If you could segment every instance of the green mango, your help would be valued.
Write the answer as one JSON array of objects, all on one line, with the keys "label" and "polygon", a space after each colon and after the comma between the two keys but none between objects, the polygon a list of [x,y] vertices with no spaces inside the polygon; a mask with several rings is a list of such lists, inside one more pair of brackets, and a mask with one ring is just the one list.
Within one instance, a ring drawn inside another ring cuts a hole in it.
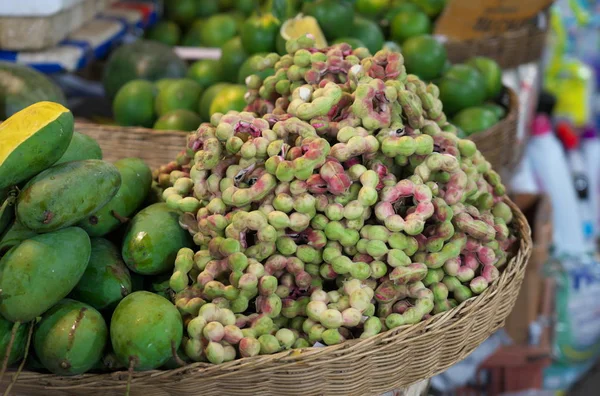
[{"label": "green mango", "polygon": [[52,167],[37,175],[26,184],[17,199],[16,213],[19,220],[24,226],[38,232],[47,232],[57,230],[77,223],[104,206],[117,192],[121,183],[121,178],[116,166],[100,160],[85,160],[65,163]]},{"label": "green mango", "polygon": [[132,292],[132,284],[129,271],[122,260],[119,250],[112,243],[105,239],[99,238],[91,238],[91,254],[88,266],[84,274],[70,296],[72,298],[90,305],[96,309],[101,310],[113,307],[123,298]]},{"label": "green mango", "polygon": [[144,275],[154,275],[172,271],[177,253],[183,247],[193,247],[193,242],[189,233],[181,228],[179,224],[179,212],[169,208],[165,203],[157,203],[142,210],[135,216],[129,225],[123,242],[122,255],[125,262],[131,271]]},{"label": "green mango", "polygon": [[11,248],[19,244],[24,240],[35,236],[39,234],[25,227],[16,219],[6,230],[4,234],[0,238],[0,258]]},{"label": "green mango", "polygon": [[91,306],[71,299],[63,299],[43,315],[41,320],[35,327],[33,342],[35,352],[41,362],[50,372],[60,375],[75,375],[84,373],[91,369],[101,358],[108,339],[108,328],[101,314]]},{"label": "green mango", "polygon": [[183,335],[183,325],[181,317],[176,307],[168,300],[155,294],[140,290],[129,295],[122,300],[113,313],[110,329],[110,334],[113,350],[121,363],[128,367],[131,361],[134,365],[134,369],[138,371],[151,370],[162,366],[176,353],[181,343]]},{"label": "green mango", "polygon": [[142,204],[149,192],[152,181],[152,172],[142,159],[136,158],[127,158],[118,161],[114,164],[121,176],[121,185],[115,196],[105,205],[98,211],[87,217],[81,222],[78,225],[87,231],[90,236],[103,236],[115,230],[134,213],[137,208]]},{"label": "green mango", "polygon": [[[16,331],[13,343],[8,360],[8,367],[20,361],[24,358],[26,344],[28,332],[28,325],[20,325]],[[7,348],[9,344],[14,324],[0,316],[0,359],[5,359]]]},{"label": "green mango", "polygon": [[86,135],[76,132],[74,132],[69,145],[63,156],[53,165],[56,165],[68,162],[92,159],[102,160],[103,156],[102,151],[96,140]]},{"label": "green mango", "polygon": [[12,322],[29,322],[42,314],[70,293],[77,284],[84,273],[91,255],[91,245],[89,237],[85,231],[76,227],[70,227],[54,232],[38,235],[24,241],[10,249],[0,260],[0,289],[2,293],[0,300],[0,314],[6,319]]}]

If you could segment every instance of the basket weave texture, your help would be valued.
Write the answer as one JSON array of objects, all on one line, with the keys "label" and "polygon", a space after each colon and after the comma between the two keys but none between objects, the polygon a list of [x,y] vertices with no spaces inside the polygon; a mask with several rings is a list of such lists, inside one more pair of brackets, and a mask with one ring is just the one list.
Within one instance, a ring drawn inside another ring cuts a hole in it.
[{"label": "basket weave texture", "polygon": [[453,63],[460,63],[465,61],[474,56],[484,56],[492,58],[504,69],[511,69],[527,63],[539,61],[542,57],[546,43],[548,28],[548,19],[549,13],[546,11],[540,14],[547,19],[542,29],[533,23],[526,27],[516,30],[510,30],[500,35],[483,37],[479,39],[468,40],[464,41],[454,40],[450,40],[445,43],[448,55],[448,59]]},{"label": "basket weave texture", "polygon": [[515,91],[510,88],[505,87],[508,97],[508,111],[505,117],[501,120],[497,124],[486,130],[469,136],[468,139],[476,143],[478,149],[491,164],[493,169],[502,174],[510,174],[516,167],[519,163],[522,157],[524,144],[518,144],[518,125],[519,101],[518,96]]},{"label": "basket weave texture", "polygon": [[[263,396],[296,395],[346,395],[351,396],[380,395],[393,389],[403,388],[441,372],[465,357],[503,325],[517,298],[532,247],[531,232],[525,217],[513,203],[506,199],[514,214],[514,222],[519,240],[518,251],[503,270],[499,279],[480,295],[465,301],[457,307],[415,325],[399,327],[367,339],[351,340],[335,346],[288,351],[237,360],[217,365],[195,363],[175,370],[135,372],[131,381],[131,396],[212,395],[259,395]],[[125,395],[128,372],[122,372],[64,377],[33,372],[22,372],[14,389],[17,396],[76,396]]]}]

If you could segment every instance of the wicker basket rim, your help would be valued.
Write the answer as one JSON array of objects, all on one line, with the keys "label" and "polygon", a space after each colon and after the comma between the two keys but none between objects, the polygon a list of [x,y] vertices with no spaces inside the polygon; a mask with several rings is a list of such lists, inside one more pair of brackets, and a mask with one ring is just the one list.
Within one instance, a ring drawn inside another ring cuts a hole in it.
[{"label": "wicker basket rim", "polygon": [[[509,261],[498,279],[480,295],[470,298],[451,310],[434,316],[418,324],[402,326],[365,339],[349,340],[337,345],[322,347],[311,347],[298,350],[289,350],[270,355],[263,355],[239,359],[218,365],[203,363],[193,363],[173,370],[155,370],[133,373],[131,384],[151,383],[155,381],[164,384],[164,380],[180,383],[196,380],[198,374],[209,375],[212,380],[239,374],[239,370],[249,366],[258,367],[267,362],[278,362],[280,370],[289,365],[305,364],[308,368],[312,361],[336,351],[343,350],[344,354],[336,359],[347,359],[352,356],[375,353],[376,349],[362,350],[362,346],[375,340],[397,344],[405,344],[427,336],[443,327],[444,332],[466,321],[472,321],[477,315],[477,310],[471,310],[448,326],[443,326],[445,321],[456,316],[471,306],[484,305],[490,296],[494,295],[507,284],[515,271],[522,270],[527,263],[532,247],[531,230],[524,216],[514,203],[507,196],[504,200],[514,213],[514,224],[518,224],[519,249]],[[128,372],[124,371],[98,374],[86,374],[70,377],[59,376],[52,374],[24,371],[17,382],[30,385],[54,382],[51,386],[43,385],[45,389],[63,389],[92,388],[96,385],[103,389],[122,389],[126,387]],[[110,385],[95,383],[106,380],[115,383]]]}]

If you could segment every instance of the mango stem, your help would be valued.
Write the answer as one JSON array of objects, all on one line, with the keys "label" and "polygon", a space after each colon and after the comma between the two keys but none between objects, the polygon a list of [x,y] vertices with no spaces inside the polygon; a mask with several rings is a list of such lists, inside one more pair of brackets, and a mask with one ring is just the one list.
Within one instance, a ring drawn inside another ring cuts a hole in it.
[{"label": "mango stem", "polygon": [[35,323],[33,320],[30,324],[26,345],[23,359],[18,368],[17,372],[13,376],[11,382],[4,393],[4,396],[9,396],[12,388],[16,383],[25,365],[28,355],[29,350],[31,343],[32,335]]},{"label": "mango stem", "polygon": [[16,334],[20,325],[20,322],[15,322],[12,328],[11,335],[3,360],[1,369],[0,370],[0,384],[2,381],[5,373],[7,369],[8,363],[12,349],[16,336]]}]

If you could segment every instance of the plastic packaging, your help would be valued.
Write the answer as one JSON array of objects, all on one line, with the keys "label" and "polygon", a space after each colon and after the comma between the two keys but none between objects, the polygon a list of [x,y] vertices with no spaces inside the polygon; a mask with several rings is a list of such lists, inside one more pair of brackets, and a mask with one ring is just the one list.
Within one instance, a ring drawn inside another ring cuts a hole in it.
[{"label": "plastic packaging", "polygon": [[527,148],[527,153],[541,189],[549,195],[556,210],[553,211],[553,237],[554,247],[557,254],[563,254],[578,255],[586,253],[586,245],[578,209],[577,198],[569,170],[569,166],[560,142],[552,132],[552,125],[547,115],[539,114],[532,124],[532,136]]}]

